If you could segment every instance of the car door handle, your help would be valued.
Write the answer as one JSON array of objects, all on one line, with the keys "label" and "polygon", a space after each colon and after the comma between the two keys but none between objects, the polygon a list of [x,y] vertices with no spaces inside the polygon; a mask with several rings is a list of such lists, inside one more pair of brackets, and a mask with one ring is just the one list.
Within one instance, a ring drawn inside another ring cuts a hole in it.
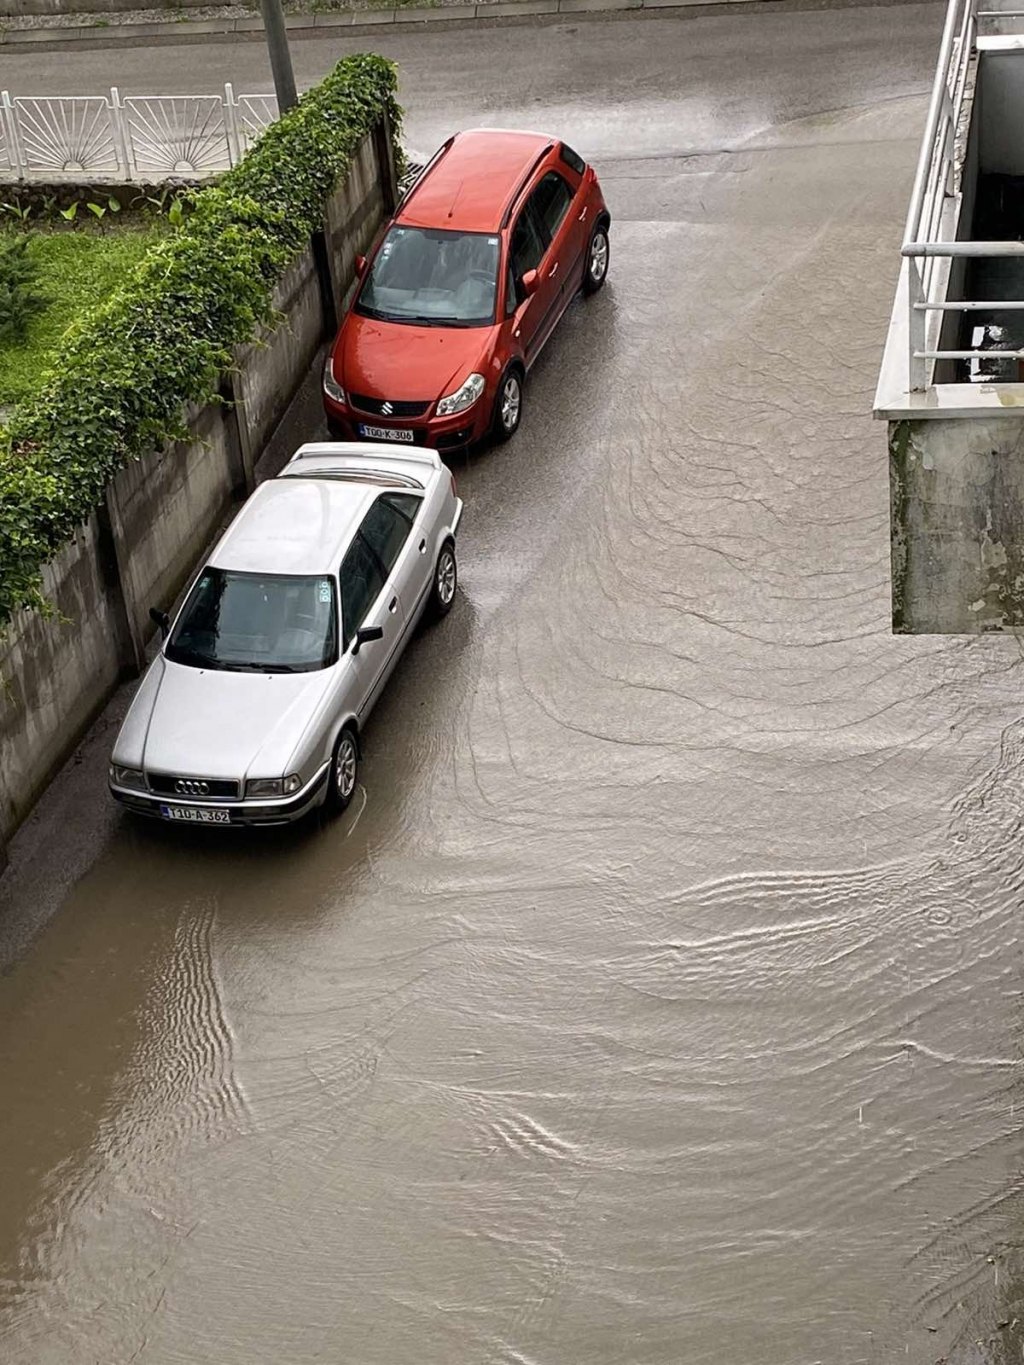
[{"label": "car door handle", "polygon": [[420,554],[425,553],[427,544],[426,539],[422,539],[419,545],[418,549]]},{"label": "car door handle", "polygon": [[397,609],[398,604],[398,600],[397,596],[390,601],[388,608],[389,613],[394,613]]}]

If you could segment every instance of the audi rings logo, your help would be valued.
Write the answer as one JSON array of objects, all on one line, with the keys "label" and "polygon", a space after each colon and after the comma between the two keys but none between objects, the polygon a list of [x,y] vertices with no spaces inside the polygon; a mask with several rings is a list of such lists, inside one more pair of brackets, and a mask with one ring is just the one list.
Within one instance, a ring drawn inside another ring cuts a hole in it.
[{"label": "audi rings logo", "polygon": [[381,414],[385,416],[391,416],[394,410],[390,401],[385,401],[381,407]]},{"label": "audi rings logo", "polygon": [[174,791],[180,795],[203,796],[209,794],[209,785],[206,781],[192,780],[186,780],[182,779],[175,782]]}]

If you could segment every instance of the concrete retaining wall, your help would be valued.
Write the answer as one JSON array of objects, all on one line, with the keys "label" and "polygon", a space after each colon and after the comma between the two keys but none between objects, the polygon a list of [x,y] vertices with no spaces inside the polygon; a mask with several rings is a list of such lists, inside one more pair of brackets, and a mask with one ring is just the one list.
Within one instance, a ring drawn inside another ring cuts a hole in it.
[{"label": "concrete retaining wall", "polygon": [[237,368],[223,380],[223,401],[188,413],[189,441],[152,454],[120,471],[108,487],[105,503],[44,572],[44,592],[56,609],[50,618],[28,610],[17,615],[0,641],[0,870],[4,863],[4,846],[120,680],[141,668],[145,643],[151,634],[150,606],[170,607],[234,498],[252,490],[254,463],[310,366],[352,279],[354,256],[364,252],[397,197],[389,137],[384,127],[363,142],[348,177],[325,206],[324,231],[330,280],[323,289],[312,248],[294,259],[275,291],[274,303],[283,323],[236,354]]},{"label": "concrete retaining wall", "polygon": [[937,419],[889,423],[892,558],[893,630],[905,633],[976,633],[1024,628],[1024,425],[1018,415],[974,420]]}]

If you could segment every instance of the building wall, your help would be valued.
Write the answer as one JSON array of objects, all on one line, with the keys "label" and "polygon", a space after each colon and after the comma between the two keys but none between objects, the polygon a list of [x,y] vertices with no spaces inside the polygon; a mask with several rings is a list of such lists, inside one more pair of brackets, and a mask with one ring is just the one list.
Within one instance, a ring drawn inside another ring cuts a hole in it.
[{"label": "building wall", "polygon": [[1024,623],[1024,426],[1018,415],[971,420],[935,419],[889,423],[892,555],[893,629],[905,633],[972,633],[1021,629]]},{"label": "building wall", "polygon": [[1024,143],[1019,134],[1024,115],[1024,51],[990,52],[980,54],[977,82],[981,97],[979,110],[981,126],[980,157],[980,171],[985,174],[1024,175]]}]

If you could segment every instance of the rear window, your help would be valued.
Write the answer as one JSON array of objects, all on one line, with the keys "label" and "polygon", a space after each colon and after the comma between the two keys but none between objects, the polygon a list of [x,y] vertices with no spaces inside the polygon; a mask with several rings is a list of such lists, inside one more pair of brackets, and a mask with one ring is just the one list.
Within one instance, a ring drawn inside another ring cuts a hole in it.
[{"label": "rear window", "polygon": [[574,171],[577,175],[582,175],[586,168],[586,164],[580,156],[571,148],[563,143],[561,146],[560,154],[562,161]]}]

